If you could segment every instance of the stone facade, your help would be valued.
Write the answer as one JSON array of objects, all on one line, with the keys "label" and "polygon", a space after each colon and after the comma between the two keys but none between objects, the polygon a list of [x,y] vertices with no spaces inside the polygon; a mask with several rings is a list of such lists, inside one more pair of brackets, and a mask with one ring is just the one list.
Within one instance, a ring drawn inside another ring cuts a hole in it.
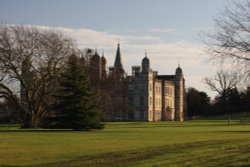
[{"label": "stone facade", "polygon": [[147,53],[142,60],[141,66],[132,66],[132,76],[125,76],[125,71],[122,63],[120,49],[120,45],[118,44],[114,66],[109,68],[109,74],[107,79],[113,78],[115,82],[113,84],[114,95],[113,97],[114,109],[113,114],[111,120],[116,121],[122,120],[123,121],[174,121],[172,120],[180,121],[184,121],[185,101],[185,81],[181,67],[177,67],[175,75],[158,75],[157,72],[153,71],[150,66],[150,61],[147,57]]}]

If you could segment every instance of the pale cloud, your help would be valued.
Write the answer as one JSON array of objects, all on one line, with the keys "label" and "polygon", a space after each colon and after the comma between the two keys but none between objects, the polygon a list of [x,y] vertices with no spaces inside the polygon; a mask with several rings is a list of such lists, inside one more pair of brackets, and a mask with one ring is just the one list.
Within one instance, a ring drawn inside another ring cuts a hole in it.
[{"label": "pale cloud", "polygon": [[[174,74],[176,67],[180,64],[183,70],[186,79],[186,83],[187,87],[194,87],[200,90],[207,91],[206,86],[201,82],[204,77],[210,75],[211,71],[214,71],[205,62],[207,55],[203,51],[205,47],[201,44],[193,43],[183,40],[176,42],[171,43],[165,42],[160,38],[156,36],[142,35],[139,36],[121,35],[106,32],[102,32],[84,28],[78,29],[74,29],[58,27],[35,26],[42,29],[48,29],[57,30],[61,32],[65,35],[74,39],[75,39],[78,45],[79,49],[90,48],[97,48],[100,54],[103,50],[107,61],[107,66],[112,66],[114,62],[116,49],[118,43],[117,39],[119,39],[121,46],[121,51],[125,69],[130,76],[131,72],[131,67],[134,65],[140,65],[142,60],[145,55],[145,50],[147,50],[149,60],[150,59],[153,70],[157,70],[159,74]],[[214,96],[210,91],[209,95]],[[171,32],[171,29],[168,31]]]},{"label": "pale cloud", "polygon": [[159,33],[165,33],[173,35],[180,35],[180,32],[178,30],[170,28],[155,28],[147,30],[150,32]]},{"label": "pale cloud", "polygon": [[194,28],[191,30],[198,31],[210,31],[214,30],[214,27],[197,27],[199,28]]}]

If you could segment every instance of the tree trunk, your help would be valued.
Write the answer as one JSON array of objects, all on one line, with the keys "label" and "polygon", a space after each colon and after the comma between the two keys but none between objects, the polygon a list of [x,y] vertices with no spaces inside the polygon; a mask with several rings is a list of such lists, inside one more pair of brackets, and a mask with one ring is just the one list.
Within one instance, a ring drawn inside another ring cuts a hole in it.
[{"label": "tree trunk", "polygon": [[36,116],[32,115],[27,115],[25,119],[23,121],[23,126],[21,127],[26,128],[38,128],[39,122],[39,120]]}]

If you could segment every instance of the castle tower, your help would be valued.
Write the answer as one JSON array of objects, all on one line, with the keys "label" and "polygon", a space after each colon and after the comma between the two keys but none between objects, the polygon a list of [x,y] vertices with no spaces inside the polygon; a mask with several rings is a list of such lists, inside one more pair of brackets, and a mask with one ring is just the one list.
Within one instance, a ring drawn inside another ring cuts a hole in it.
[{"label": "castle tower", "polygon": [[174,78],[176,88],[175,91],[175,120],[179,121],[183,121],[184,119],[184,105],[185,89],[185,81],[183,75],[182,70],[179,65],[177,69],[176,68],[175,78],[175,80]]},{"label": "castle tower", "polygon": [[150,69],[150,61],[147,57],[147,53],[145,53],[145,56],[142,61],[142,73],[149,73]]},{"label": "castle tower", "polygon": [[140,80],[138,80],[139,86],[140,84],[143,88],[143,91],[142,91],[138,93],[141,97],[140,98],[144,97],[143,98],[145,102],[145,104],[142,109],[145,111],[144,116],[144,120],[149,121],[154,121],[155,119],[155,114],[154,99],[155,97],[154,92],[154,88],[153,73],[150,67],[150,61],[148,57],[147,56],[147,52],[145,52],[145,56],[142,60],[141,65],[141,69]]},{"label": "castle tower", "polygon": [[127,86],[125,82],[125,73],[122,62],[120,48],[120,44],[118,43],[115,60],[114,65],[114,67],[110,67],[109,70],[109,78],[113,85],[111,89],[112,95],[112,103],[113,101],[111,115],[111,120],[116,121],[126,120],[127,116],[126,114],[127,110]]},{"label": "castle tower", "polygon": [[101,72],[101,58],[97,52],[96,50],[94,54],[94,55],[91,56],[90,61],[89,72],[91,81],[93,86],[96,88],[100,86],[100,80],[102,75]]},{"label": "castle tower", "polygon": [[125,73],[122,62],[120,50],[120,45],[118,42],[118,45],[116,55],[114,66],[116,75],[116,78],[119,80],[125,77]]}]

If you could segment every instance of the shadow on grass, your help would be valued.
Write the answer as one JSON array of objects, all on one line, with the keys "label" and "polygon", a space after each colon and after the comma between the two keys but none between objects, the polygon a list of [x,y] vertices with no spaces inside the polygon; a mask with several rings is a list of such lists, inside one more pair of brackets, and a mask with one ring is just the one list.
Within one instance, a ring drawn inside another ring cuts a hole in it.
[{"label": "shadow on grass", "polygon": [[243,130],[241,131],[217,131],[215,132],[219,132],[222,133],[220,132],[225,133],[250,133],[250,130],[244,130],[246,131]]},{"label": "shadow on grass", "polygon": [[0,130],[0,134],[2,132],[21,132],[19,133],[26,132],[83,132],[85,131],[81,131],[69,130],[56,130],[50,129],[52,130],[48,129],[49,130],[45,129],[47,130],[40,129],[42,130],[38,129],[17,129],[15,130]]},{"label": "shadow on grass", "polygon": [[[143,125],[130,127],[129,128],[158,128],[173,127],[208,127],[223,126],[229,126],[228,124],[225,120],[225,122],[214,124],[208,124],[194,123],[190,124],[174,125],[169,124],[163,125],[145,125],[147,124]],[[234,123],[233,123],[230,126],[237,126],[241,125],[244,126],[248,124]],[[119,127],[122,128],[127,128],[129,127]]]}]

